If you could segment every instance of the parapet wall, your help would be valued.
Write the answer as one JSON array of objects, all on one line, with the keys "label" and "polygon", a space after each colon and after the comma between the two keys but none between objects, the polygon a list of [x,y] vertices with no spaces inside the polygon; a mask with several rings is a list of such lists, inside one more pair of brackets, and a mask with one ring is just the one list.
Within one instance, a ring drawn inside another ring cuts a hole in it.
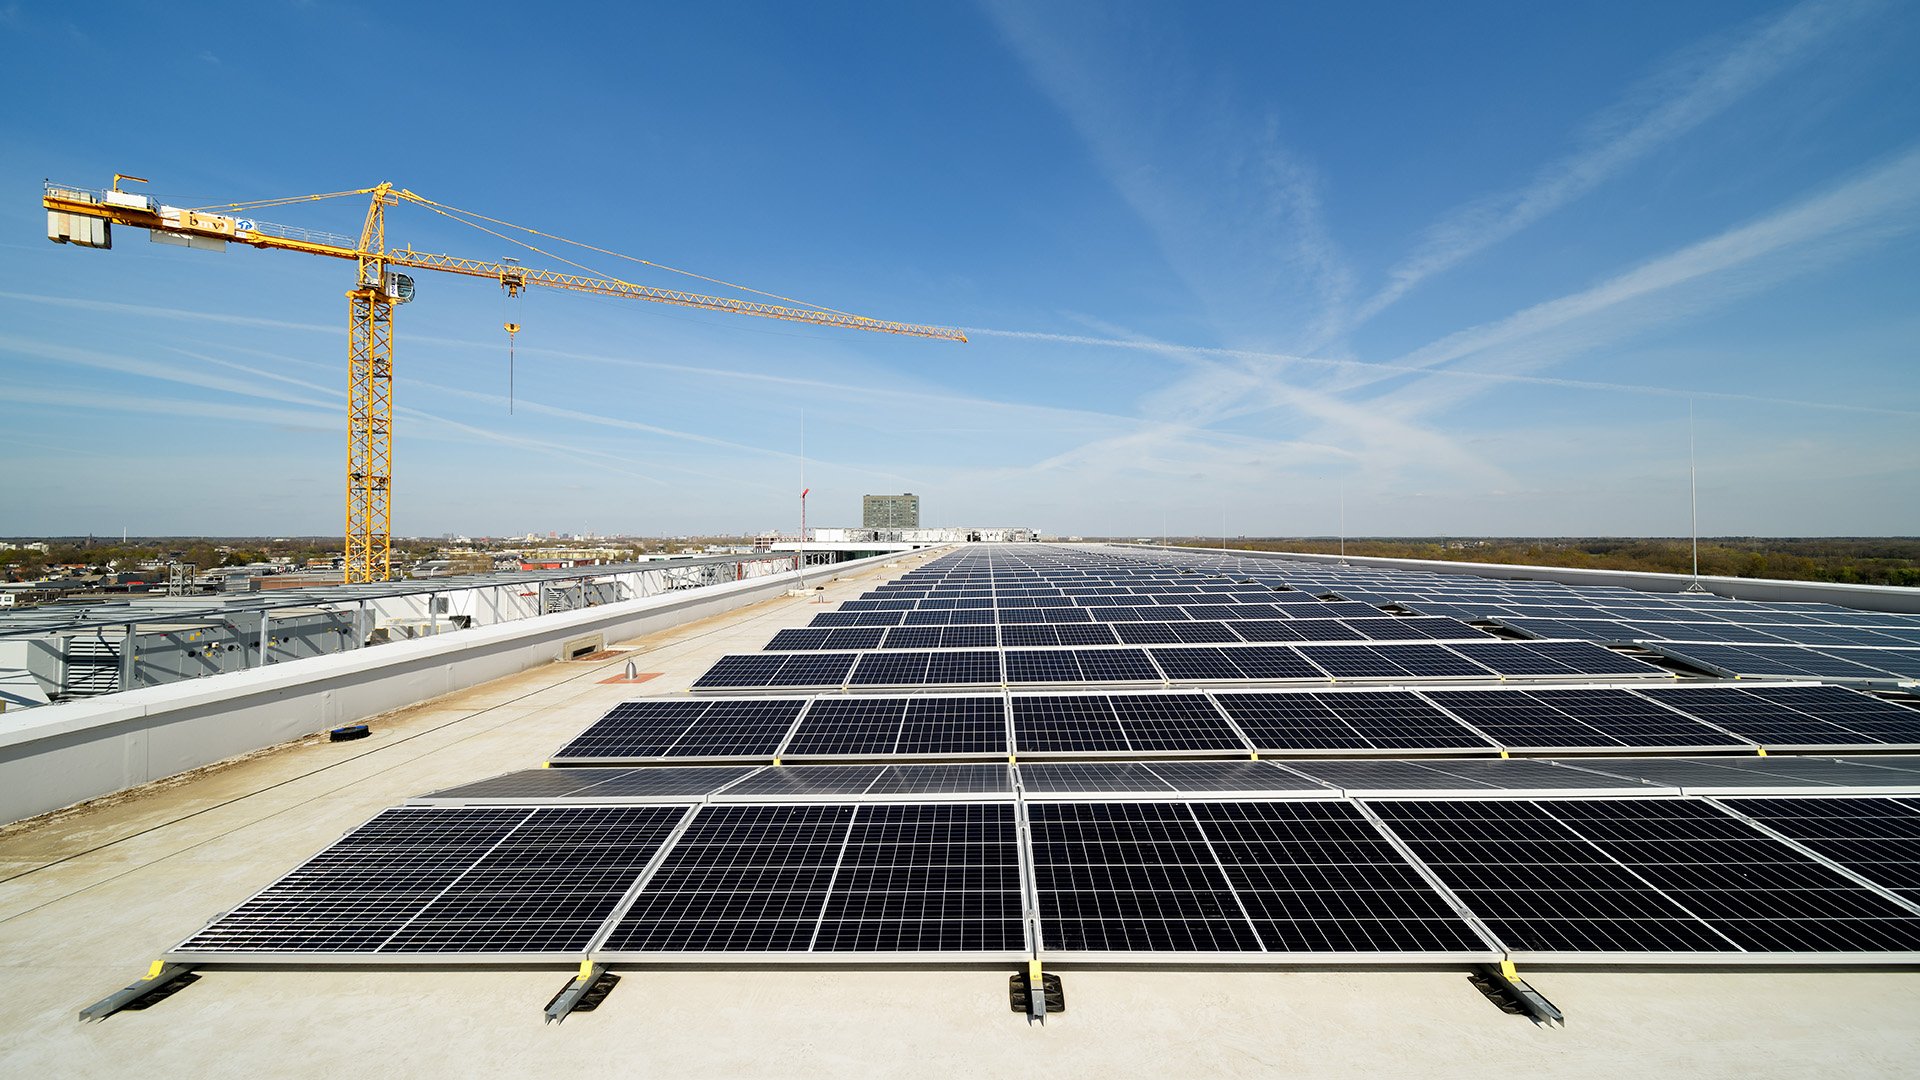
[{"label": "parapet wall", "polygon": [[[0,726],[0,823],[16,821],[424,701],[567,657],[567,645],[597,635],[605,643],[634,638],[778,596],[799,582],[799,571],[786,572],[313,658],[244,671],[35,708]],[[884,562],[896,556],[884,555],[806,571],[812,580]]]}]

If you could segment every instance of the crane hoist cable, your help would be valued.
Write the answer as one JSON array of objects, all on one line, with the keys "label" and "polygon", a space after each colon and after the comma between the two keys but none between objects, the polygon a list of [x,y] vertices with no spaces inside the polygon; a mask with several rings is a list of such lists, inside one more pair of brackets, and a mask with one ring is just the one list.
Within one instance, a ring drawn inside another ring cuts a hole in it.
[{"label": "crane hoist cable", "polygon": [[[502,311],[503,327],[508,336],[508,391],[509,414],[513,416],[515,400],[514,376],[515,370],[515,345],[521,326],[510,314],[511,309],[516,305],[522,286],[508,278],[503,278]],[[518,264],[518,259],[505,257],[500,260],[503,265],[513,266]]]}]

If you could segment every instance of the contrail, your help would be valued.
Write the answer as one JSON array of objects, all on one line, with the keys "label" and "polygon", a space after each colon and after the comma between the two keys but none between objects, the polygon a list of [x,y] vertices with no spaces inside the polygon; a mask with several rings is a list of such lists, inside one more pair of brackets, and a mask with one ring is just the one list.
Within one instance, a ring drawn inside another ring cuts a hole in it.
[{"label": "contrail", "polygon": [[1250,361],[1291,363],[1359,371],[1400,373],[1447,377],[1499,383],[1513,383],[1653,396],[1711,399],[1896,416],[1920,416],[1919,410],[1788,399],[1725,391],[1697,390],[1504,373],[1484,372],[1413,365],[1293,355],[1224,348],[1040,332],[966,327],[968,335],[1155,352],[1181,352],[1193,355]]}]

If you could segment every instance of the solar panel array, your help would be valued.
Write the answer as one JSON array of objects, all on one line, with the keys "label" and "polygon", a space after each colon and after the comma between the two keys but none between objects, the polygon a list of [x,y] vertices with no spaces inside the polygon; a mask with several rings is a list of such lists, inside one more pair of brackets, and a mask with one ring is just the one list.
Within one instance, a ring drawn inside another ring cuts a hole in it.
[{"label": "solar panel array", "polygon": [[[622,703],[559,750],[549,765],[432,793],[380,815],[180,944],[172,959],[232,962],[846,961],[1055,958],[1345,964],[1549,959],[1569,963],[1920,963],[1920,755],[1920,710],[1826,682],[1873,682],[1830,667],[1790,683],[1678,679],[1654,651],[1710,671],[1707,648],[1898,651],[1902,644],[1741,638],[1620,651],[1602,634],[1539,631],[1543,622],[1749,626],[1729,603],[1218,556],[986,546],[951,553],[773,638],[765,652],[723,657],[684,695]],[[1819,633],[1904,632],[1897,621],[1778,605],[1766,613]]]}]

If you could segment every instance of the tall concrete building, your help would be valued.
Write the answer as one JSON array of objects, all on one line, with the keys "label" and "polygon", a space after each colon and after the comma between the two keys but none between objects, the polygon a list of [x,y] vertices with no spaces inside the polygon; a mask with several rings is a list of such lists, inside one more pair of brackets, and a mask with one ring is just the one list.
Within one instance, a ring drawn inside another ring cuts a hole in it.
[{"label": "tall concrete building", "polygon": [[920,524],[919,498],[910,492],[896,495],[864,495],[862,528],[918,528]]}]

